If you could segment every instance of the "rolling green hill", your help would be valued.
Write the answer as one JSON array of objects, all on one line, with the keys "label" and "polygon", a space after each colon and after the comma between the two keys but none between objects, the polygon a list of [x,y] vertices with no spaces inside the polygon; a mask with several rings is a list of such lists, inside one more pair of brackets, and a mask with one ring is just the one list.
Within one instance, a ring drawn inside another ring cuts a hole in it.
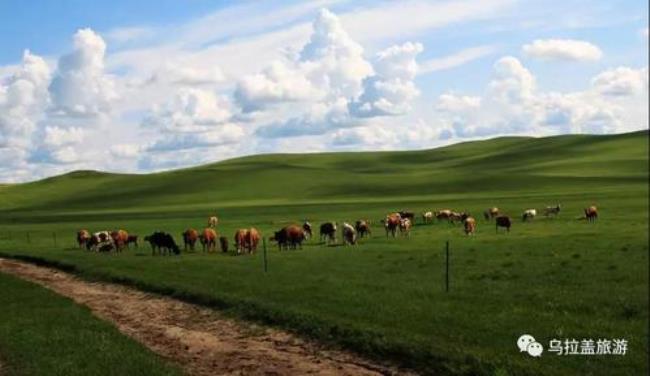
[{"label": "rolling green hill", "polygon": [[612,190],[621,184],[645,186],[648,179],[648,130],[625,134],[608,136],[576,135],[541,138],[506,137],[484,141],[468,142],[431,150],[398,152],[377,152],[261,155],[234,159],[192,168],[144,175],[113,174],[90,171],[78,171],[34,182],[0,187],[0,211],[45,209],[61,211],[98,210],[170,210],[174,208],[248,206],[319,202],[342,202],[389,199],[422,199],[460,193],[508,195],[539,191],[561,185],[564,191],[581,192],[587,188],[591,190],[603,185]]}]

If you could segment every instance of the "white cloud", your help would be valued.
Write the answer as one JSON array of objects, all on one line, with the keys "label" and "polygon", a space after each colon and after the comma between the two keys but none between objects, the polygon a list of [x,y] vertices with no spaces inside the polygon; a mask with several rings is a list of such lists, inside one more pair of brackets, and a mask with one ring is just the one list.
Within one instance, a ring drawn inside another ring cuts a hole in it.
[{"label": "white cloud", "polygon": [[604,71],[593,78],[591,87],[582,91],[563,93],[538,91],[535,84],[536,78],[515,57],[505,57],[498,60],[494,67],[493,77],[483,97],[465,97],[452,94],[441,95],[436,106],[442,121],[447,124],[442,127],[444,137],[472,138],[503,134],[523,134],[544,135],[566,133],[609,133],[630,131],[648,126],[648,68],[637,69],[621,67]]},{"label": "white cloud", "polygon": [[479,46],[467,48],[450,55],[442,57],[431,59],[420,63],[419,74],[424,74],[454,68],[492,54],[496,51],[496,47],[493,45],[482,45],[484,46]]},{"label": "white cloud", "polygon": [[640,69],[634,69],[627,67],[618,67],[616,68],[607,70],[599,74],[592,79],[592,84],[596,91],[604,95],[613,96],[626,96],[638,94],[648,90],[648,68]]},{"label": "white cloud", "polygon": [[84,130],[80,128],[74,127],[68,128],[64,128],[53,126],[45,126],[45,132],[43,142],[45,145],[53,147],[60,147],[66,145],[74,144],[78,144],[82,142],[84,137]]},{"label": "white cloud", "polygon": [[100,36],[90,29],[79,29],[73,37],[74,49],[72,53],[62,56],[59,60],[56,74],[52,81],[49,89],[53,104],[52,112],[57,115],[64,116],[96,116],[109,111],[111,102],[116,98],[113,79],[104,72],[104,57],[106,49],[106,44]]},{"label": "white cloud", "polygon": [[544,40],[538,39],[529,44],[525,44],[522,48],[523,53],[531,57],[553,60],[582,61],[595,61],[601,59],[603,53],[599,47],[591,43],[586,41],[566,39],[548,39]]},{"label": "white cloud", "polygon": [[363,117],[368,117],[404,114],[411,109],[410,102],[420,94],[413,81],[417,72],[416,56],[424,49],[421,44],[408,42],[400,46],[393,46],[378,53],[374,66],[376,73],[363,81],[363,91],[357,100],[350,104],[350,111],[354,116]]},{"label": "white cloud", "polygon": [[143,146],[139,144],[117,144],[111,146],[109,150],[110,154],[114,157],[119,158],[129,159],[133,159],[139,156],[139,155],[143,150]]}]

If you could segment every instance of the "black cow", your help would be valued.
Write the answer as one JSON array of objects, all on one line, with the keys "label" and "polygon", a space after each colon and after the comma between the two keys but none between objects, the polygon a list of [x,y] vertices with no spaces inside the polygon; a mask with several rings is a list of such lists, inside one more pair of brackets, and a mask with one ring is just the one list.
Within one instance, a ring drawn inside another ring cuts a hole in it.
[{"label": "black cow", "polygon": [[152,250],[152,256],[158,250],[158,254],[162,254],[173,253],[177,255],[180,254],[180,249],[170,234],[163,232],[157,231],[150,235],[145,237],[144,240],[150,243]]},{"label": "black cow", "polygon": [[508,233],[512,224],[511,218],[507,216],[499,216],[497,217],[496,218],[496,230],[497,234],[498,232],[499,227],[505,227]]},{"label": "black cow", "polygon": [[327,222],[320,225],[320,240],[325,242],[328,243],[332,242],[336,242],[336,235],[337,227],[335,222]]}]

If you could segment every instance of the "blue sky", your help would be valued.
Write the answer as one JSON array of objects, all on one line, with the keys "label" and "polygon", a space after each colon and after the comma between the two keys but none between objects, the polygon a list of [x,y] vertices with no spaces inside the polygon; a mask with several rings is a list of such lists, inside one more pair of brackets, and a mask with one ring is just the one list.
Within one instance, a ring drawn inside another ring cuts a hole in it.
[{"label": "blue sky", "polygon": [[27,181],[80,168],[130,172],[145,172],[192,165],[255,153],[429,148],[453,142],[515,134],[538,136],[566,133],[613,133],[648,128],[648,3],[640,1],[541,1],[491,0],[431,1],[346,1],[342,0],[245,2],[191,0],[165,1],[2,1],[0,9],[0,182]]}]

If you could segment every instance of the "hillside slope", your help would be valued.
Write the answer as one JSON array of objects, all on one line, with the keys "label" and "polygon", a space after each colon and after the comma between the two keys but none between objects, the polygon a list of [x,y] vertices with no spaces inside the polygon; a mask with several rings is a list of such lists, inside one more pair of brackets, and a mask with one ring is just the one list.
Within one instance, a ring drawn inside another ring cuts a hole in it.
[{"label": "hillside slope", "polygon": [[144,175],[112,174],[88,171],[79,171],[30,183],[0,186],[0,211],[32,210],[82,211],[91,208],[95,210],[155,210],[162,207],[186,207],[210,205],[225,206],[267,205],[302,202],[317,202],[384,199],[398,196],[422,198],[437,195],[470,193],[478,195],[484,192],[519,193],[538,191],[561,185],[564,191],[579,191],[605,186],[610,189],[631,184],[640,188],[648,184],[648,130],[626,134],[602,136],[572,135],[543,138],[509,137],[463,143],[431,150],[396,152],[378,152],[262,155],[239,158],[192,168]]}]

